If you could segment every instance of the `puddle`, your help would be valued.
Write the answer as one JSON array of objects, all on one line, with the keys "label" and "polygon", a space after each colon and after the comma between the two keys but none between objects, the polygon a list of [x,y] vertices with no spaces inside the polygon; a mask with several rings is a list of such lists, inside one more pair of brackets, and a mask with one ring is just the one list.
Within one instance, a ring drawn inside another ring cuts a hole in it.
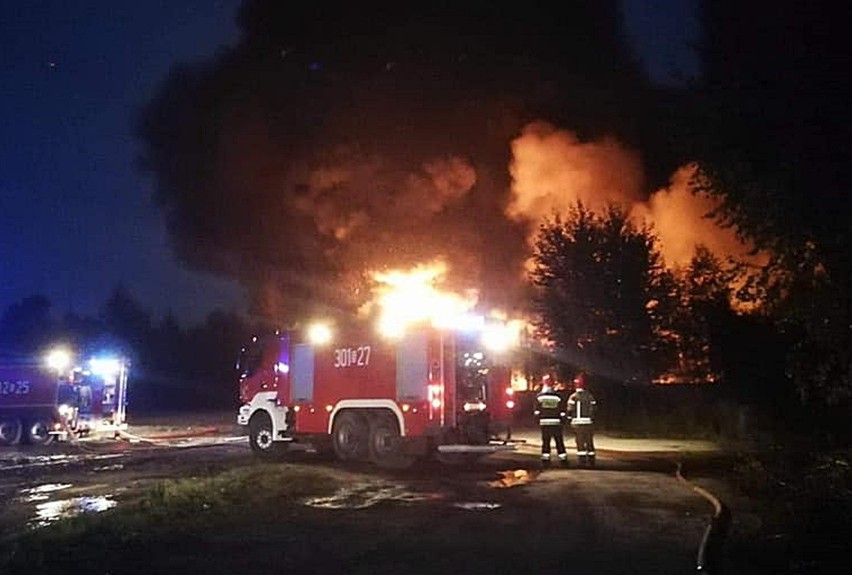
[{"label": "puddle", "polygon": [[442,498],[441,494],[431,493],[415,493],[400,485],[376,484],[363,484],[357,486],[339,489],[334,495],[310,499],[305,502],[307,506],[330,509],[363,509],[384,502],[398,502],[404,504],[409,504],[422,501],[431,501]]},{"label": "puddle", "polygon": [[497,503],[485,502],[460,502],[454,504],[454,506],[462,509],[475,511],[488,510],[492,510],[497,509],[501,507],[501,505]]},{"label": "puddle", "polygon": [[522,469],[515,470],[501,471],[498,473],[502,476],[494,481],[489,482],[489,486],[496,488],[508,488],[529,483],[535,480],[538,475],[538,472],[532,472]]},{"label": "puddle", "polygon": [[92,457],[92,459],[96,460],[111,459],[125,457],[125,453],[110,453],[106,454],[103,454]]},{"label": "puddle", "polygon": [[14,470],[37,467],[43,467],[63,465],[86,462],[92,460],[98,460],[111,459],[125,457],[126,453],[109,453],[101,454],[79,453],[77,454],[60,454],[36,456],[24,456],[16,454],[9,458],[4,459],[0,459],[0,471]]},{"label": "puddle", "polygon": [[97,472],[110,471],[115,471],[124,469],[124,464],[114,464],[112,465],[101,466],[93,468],[93,471]]},{"label": "puddle", "polygon": [[78,497],[62,500],[41,503],[36,506],[36,517],[29,523],[33,527],[43,527],[60,519],[72,517],[87,513],[97,513],[116,507],[116,502],[109,497],[103,496],[96,497]]},{"label": "puddle", "polygon": [[19,491],[22,495],[20,500],[26,502],[44,501],[50,498],[49,494],[58,491],[72,487],[72,484],[46,484],[31,488],[26,488]]},{"label": "puddle", "polygon": [[62,454],[57,455],[33,456],[26,456],[16,455],[9,459],[3,461],[0,469],[5,470],[11,470],[32,467],[42,467],[46,466],[66,464],[80,457]]}]

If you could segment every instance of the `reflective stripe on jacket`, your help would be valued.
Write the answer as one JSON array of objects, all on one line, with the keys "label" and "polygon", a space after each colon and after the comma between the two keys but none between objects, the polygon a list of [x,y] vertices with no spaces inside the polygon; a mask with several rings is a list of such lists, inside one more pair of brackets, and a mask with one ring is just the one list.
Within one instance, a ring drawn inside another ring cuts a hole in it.
[{"label": "reflective stripe on jacket", "polygon": [[592,424],[595,413],[596,402],[594,397],[588,390],[580,389],[571,394],[567,402],[567,413],[572,425],[583,425]]},{"label": "reflective stripe on jacket", "polygon": [[540,425],[561,425],[564,421],[566,415],[563,406],[563,398],[553,391],[539,393],[536,399],[536,407],[534,413]]}]

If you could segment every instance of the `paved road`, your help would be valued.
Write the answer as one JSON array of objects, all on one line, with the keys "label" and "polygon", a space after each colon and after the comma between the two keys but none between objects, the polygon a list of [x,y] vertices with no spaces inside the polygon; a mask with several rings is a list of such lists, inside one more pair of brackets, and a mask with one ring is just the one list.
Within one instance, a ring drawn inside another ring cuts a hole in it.
[{"label": "paved road", "polygon": [[[629,440],[599,435],[596,441],[599,453],[596,469],[551,469],[541,472],[538,467],[539,443],[535,429],[518,429],[513,437],[527,441],[517,451],[489,457],[471,468],[455,469],[430,464],[394,474],[369,468],[356,468],[359,479],[343,492],[322,501],[306,502],[304,534],[327,525],[342,533],[350,529],[355,542],[366,525],[389,523],[416,533],[429,533],[430,546],[460,529],[482,531],[484,547],[493,550],[491,562],[507,561],[506,549],[520,549],[545,570],[569,570],[573,573],[679,573],[695,571],[697,553],[713,510],[709,502],[676,478],[674,461],[683,453],[719,453],[718,447],[706,442],[663,440]],[[138,441],[99,441],[50,446],[46,449],[0,449],[0,500],[7,502],[0,512],[0,528],[4,533],[49,523],[59,517],[114,507],[129,490],[142,489],[163,478],[207,474],[241,465],[251,465],[253,461],[244,437],[235,434],[236,427],[226,424],[189,427],[138,426],[129,431]],[[303,460],[347,470],[341,465],[305,456]],[[351,553],[360,553],[354,543]]]}]

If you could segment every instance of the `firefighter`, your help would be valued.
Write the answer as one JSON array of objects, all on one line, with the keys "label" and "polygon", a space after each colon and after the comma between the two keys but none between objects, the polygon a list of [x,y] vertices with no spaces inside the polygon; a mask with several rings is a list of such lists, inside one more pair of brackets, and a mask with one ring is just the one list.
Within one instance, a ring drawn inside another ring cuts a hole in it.
[{"label": "firefighter", "polygon": [[548,376],[543,379],[541,390],[537,396],[534,414],[540,426],[542,447],[541,460],[543,467],[549,467],[551,459],[551,440],[555,441],[556,449],[560,463],[563,467],[567,467],[567,455],[564,443],[563,432],[563,426],[565,419],[564,399],[553,389],[552,379]]},{"label": "firefighter", "polygon": [[575,437],[578,461],[580,465],[593,467],[595,463],[594,430],[594,419],[596,407],[596,400],[590,391],[586,389],[586,375],[581,371],[574,380],[574,390],[567,400],[567,415]]}]

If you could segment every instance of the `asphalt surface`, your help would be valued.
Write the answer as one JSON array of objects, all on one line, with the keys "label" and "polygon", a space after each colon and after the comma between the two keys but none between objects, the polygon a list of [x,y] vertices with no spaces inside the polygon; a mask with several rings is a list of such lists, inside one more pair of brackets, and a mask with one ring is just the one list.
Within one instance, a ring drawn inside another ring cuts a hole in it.
[{"label": "asphalt surface", "polygon": [[[575,462],[572,434],[565,432],[570,468],[539,469],[540,439],[536,427],[514,428],[511,438],[521,441],[516,450],[486,457],[470,468],[422,467],[394,473],[359,467],[356,471],[372,478],[347,492],[313,505],[321,515],[331,509],[347,509],[356,525],[378,503],[397,502],[397,507],[378,506],[397,521],[417,523],[420,516],[443,516],[449,507],[478,514],[493,512],[495,520],[526,526],[529,531],[543,514],[559,522],[561,532],[577,534],[576,540],[563,542],[577,573],[644,572],[671,573],[697,570],[707,545],[708,532],[718,511],[712,500],[724,501],[725,484],[704,476],[698,485],[678,465],[685,457],[712,462],[726,453],[713,442],[664,438],[634,439],[597,434],[595,440],[598,455],[595,469],[580,469]],[[170,417],[133,423],[122,438],[56,444],[42,448],[0,448],[0,500],[6,502],[0,510],[0,526],[5,534],[46,525],[62,517],[114,508],[129,489],[140,489],[164,478],[188,476],[201,471],[253,463],[243,430],[223,414],[189,417]],[[725,573],[760,573],[745,565],[726,565]],[[410,517],[412,503],[421,510]],[[323,460],[320,465],[340,465]]]}]

